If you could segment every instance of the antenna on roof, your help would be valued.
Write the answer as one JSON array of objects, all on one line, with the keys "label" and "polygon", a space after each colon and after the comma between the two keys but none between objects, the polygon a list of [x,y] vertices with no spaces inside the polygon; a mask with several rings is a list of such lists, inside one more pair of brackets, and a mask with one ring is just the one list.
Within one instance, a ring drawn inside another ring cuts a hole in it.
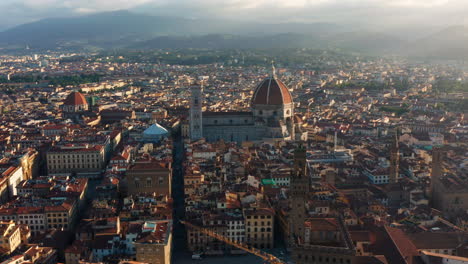
[{"label": "antenna on roof", "polygon": [[272,67],[272,77],[274,78],[278,77],[276,75],[276,70],[274,65],[274,61],[273,60],[271,61]]}]

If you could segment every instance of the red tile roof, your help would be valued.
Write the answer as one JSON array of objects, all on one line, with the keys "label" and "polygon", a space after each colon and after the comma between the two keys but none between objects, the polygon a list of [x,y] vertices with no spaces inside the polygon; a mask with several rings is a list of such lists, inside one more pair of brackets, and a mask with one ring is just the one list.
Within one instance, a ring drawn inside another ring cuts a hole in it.
[{"label": "red tile roof", "polygon": [[292,103],[292,97],[288,89],[282,81],[276,78],[272,77],[268,77],[259,84],[255,90],[252,100],[252,105],[260,104],[261,105],[279,105]]},{"label": "red tile roof", "polygon": [[87,102],[85,97],[81,93],[77,92],[72,92],[72,93],[68,95],[63,104],[66,105],[87,105]]}]

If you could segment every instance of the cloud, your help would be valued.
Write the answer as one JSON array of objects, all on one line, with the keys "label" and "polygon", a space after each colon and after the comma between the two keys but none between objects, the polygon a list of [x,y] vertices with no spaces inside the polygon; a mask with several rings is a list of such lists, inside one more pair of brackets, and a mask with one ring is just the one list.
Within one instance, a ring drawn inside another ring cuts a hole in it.
[{"label": "cloud", "polygon": [[162,15],[174,15],[188,17],[211,18],[209,17],[225,18],[236,20],[247,20],[278,23],[290,21],[313,22],[321,21],[325,22],[369,24],[379,26],[390,24],[402,24],[409,23],[432,24],[442,23],[447,24],[462,24],[468,22],[464,12],[468,9],[468,1],[464,0],[0,0],[0,25],[11,26],[49,17],[80,15],[97,12],[127,9]]},{"label": "cloud", "polygon": [[97,10],[89,8],[85,8],[79,7],[80,8],[76,8],[72,11],[75,13],[80,14],[88,14],[97,12]]}]

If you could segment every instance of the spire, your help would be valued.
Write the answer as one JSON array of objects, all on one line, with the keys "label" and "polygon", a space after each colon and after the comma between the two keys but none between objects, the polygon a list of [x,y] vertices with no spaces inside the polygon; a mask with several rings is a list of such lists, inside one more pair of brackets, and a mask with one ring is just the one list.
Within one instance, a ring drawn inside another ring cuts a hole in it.
[{"label": "spire", "polygon": [[272,59],[271,64],[272,62],[272,78],[276,78],[275,79],[277,78],[276,74],[276,70],[274,65],[274,61]]},{"label": "spire", "polygon": [[394,140],[394,146],[392,146],[398,150],[399,150],[399,141],[400,131],[400,127],[397,127],[395,131]]},{"label": "spire", "polygon": [[390,149],[390,164],[389,179],[389,183],[397,183],[399,180],[400,157],[399,150],[399,128],[397,127],[395,131],[395,136],[393,140],[392,145]]}]

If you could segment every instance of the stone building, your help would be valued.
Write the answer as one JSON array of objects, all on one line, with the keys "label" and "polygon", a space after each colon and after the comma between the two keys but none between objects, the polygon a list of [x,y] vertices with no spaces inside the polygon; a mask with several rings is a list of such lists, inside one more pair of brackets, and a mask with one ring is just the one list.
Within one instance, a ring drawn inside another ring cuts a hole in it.
[{"label": "stone building", "polygon": [[306,149],[300,144],[294,153],[294,169],[291,176],[289,193],[290,199],[290,204],[289,225],[284,225],[289,227],[290,233],[288,246],[292,251],[292,258],[294,262],[298,264],[313,263],[323,264],[328,263],[347,263],[351,264],[356,254],[354,246],[344,222],[341,218],[333,218],[309,217],[305,204],[308,199],[310,190],[310,169],[306,160]]},{"label": "stone building", "polygon": [[48,174],[75,173],[83,175],[90,174],[99,174],[104,167],[105,163],[105,147],[102,145],[72,145],[70,146],[57,146],[48,151],[46,157]]},{"label": "stone building", "polygon": [[290,188],[289,192],[290,200],[290,221],[289,225],[290,231],[290,243],[296,243],[299,241],[303,241],[304,231],[304,225],[307,214],[305,203],[307,201],[310,189],[310,179],[308,165],[306,161],[306,150],[304,146],[299,146],[294,153],[294,169],[290,181]]},{"label": "stone building", "polygon": [[468,210],[468,181],[456,175],[448,174],[443,173],[444,150],[440,148],[435,148],[433,151],[432,165],[431,180],[431,198],[433,207],[443,212],[446,217],[453,218],[465,214]]},{"label": "stone building", "polygon": [[136,119],[136,116],[135,111],[131,110],[117,109],[104,109],[99,112],[100,120],[101,120],[101,124],[110,124],[118,122],[129,119],[130,120]]},{"label": "stone building", "polygon": [[171,264],[172,236],[172,221],[163,220],[161,221],[151,221],[145,222],[142,232],[138,236],[134,244],[136,252],[136,260],[140,262],[151,264]]},{"label": "stone building", "polygon": [[0,232],[1,238],[0,236],[1,241],[0,246],[7,254],[10,254],[18,248],[21,244],[21,237],[20,226],[16,225],[14,221],[10,220],[11,221],[4,221],[0,222]]},{"label": "stone building", "polygon": [[310,218],[305,222],[304,229],[304,241],[295,244],[292,249],[292,258],[295,264],[299,264],[318,263],[316,264],[337,263],[349,264],[356,263],[370,263],[368,262],[358,262],[356,258],[356,249],[345,225],[341,218]]},{"label": "stone building", "polygon": [[399,172],[400,164],[400,156],[399,145],[398,132],[397,132],[391,146],[390,153],[390,158],[389,179],[389,183],[392,184],[398,183],[400,174]]},{"label": "stone building", "polygon": [[89,110],[88,102],[84,96],[84,95],[79,92],[72,92],[65,99],[61,108],[63,113],[63,116],[67,118],[77,119],[81,114]]},{"label": "stone building", "polygon": [[269,208],[250,208],[248,209],[244,209],[244,213],[246,233],[246,237],[245,242],[252,247],[261,249],[266,248],[274,248],[274,217],[275,213],[273,209]]},{"label": "stone building", "polygon": [[202,112],[203,91],[201,87],[196,87],[192,88],[192,95],[190,109],[190,139],[196,140],[202,137],[209,141],[215,141],[222,140],[230,142],[257,141],[298,140],[303,140],[307,138],[307,133],[298,128],[297,134],[295,130],[302,125],[302,122],[295,124],[296,121],[299,122],[300,118],[295,118],[294,111],[294,104],[291,93],[284,83],[278,79],[273,69],[273,74],[265,79],[256,87],[251,103],[251,111],[241,112]]},{"label": "stone building", "polygon": [[171,189],[172,169],[170,163],[161,163],[155,160],[147,162],[139,162],[132,165],[128,168],[126,176],[126,181],[127,195],[133,195],[141,193],[156,193],[162,195],[171,195]]}]

